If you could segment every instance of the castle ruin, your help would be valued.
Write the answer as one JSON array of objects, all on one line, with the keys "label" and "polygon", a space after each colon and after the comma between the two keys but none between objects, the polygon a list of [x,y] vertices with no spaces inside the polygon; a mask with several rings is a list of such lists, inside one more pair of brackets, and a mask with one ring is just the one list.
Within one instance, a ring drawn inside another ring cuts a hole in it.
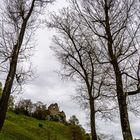
[{"label": "castle ruin", "polygon": [[64,112],[59,110],[59,107],[57,103],[53,104],[52,104],[49,106],[47,111],[48,111],[47,119],[50,120],[54,120],[65,123],[66,121],[66,116]]}]

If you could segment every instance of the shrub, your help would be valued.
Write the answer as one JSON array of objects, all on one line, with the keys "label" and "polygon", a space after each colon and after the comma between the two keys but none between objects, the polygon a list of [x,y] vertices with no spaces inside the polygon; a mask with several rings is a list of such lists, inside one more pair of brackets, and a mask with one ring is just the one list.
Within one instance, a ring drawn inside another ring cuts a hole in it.
[{"label": "shrub", "polygon": [[43,124],[39,123],[38,126],[41,128],[43,128]]}]

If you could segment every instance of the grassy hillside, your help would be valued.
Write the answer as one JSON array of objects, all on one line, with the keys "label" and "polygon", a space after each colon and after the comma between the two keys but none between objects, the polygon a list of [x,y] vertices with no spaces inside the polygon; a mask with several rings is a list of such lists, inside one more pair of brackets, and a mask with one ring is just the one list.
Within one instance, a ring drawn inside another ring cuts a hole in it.
[{"label": "grassy hillside", "polygon": [[[71,140],[71,138],[70,127],[60,123],[56,122],[47,121],[34,119],[35,118],[25,116],[23,115],[17,115],[11,112],[8,112],[7,115],[5,123],[1,133],[0,134],[0,140]],[[39,126],[40,124],[40,128]],[[41,126],[42,125],[44,126]]]}]

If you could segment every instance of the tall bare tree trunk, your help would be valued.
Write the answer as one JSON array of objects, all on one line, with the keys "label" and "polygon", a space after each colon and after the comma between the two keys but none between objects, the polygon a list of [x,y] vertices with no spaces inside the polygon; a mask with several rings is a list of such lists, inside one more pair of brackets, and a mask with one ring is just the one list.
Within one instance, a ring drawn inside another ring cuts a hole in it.
[{"label": "tall bare tree trunk", "polygon": [[[27,30],[31,32],[35,27],[34,25],[37,18],[41,12],[44,8],[44,6],[48,4],[49,3],[51,3],[55,0],[28,0],[30,1],[24,0],[15,0],[11,1],[4,1],[5,6],[6,20],[7,18],[6,25],[7,28],[9,24],[10,33],[10,36],[14,36],[12,41],[8,38],[9,39],[4,45],[7,43],[9,45],[8,47],[12,48],[12,53],[9,59],[10,61],[8,72],[4,87],[1,100],[0,101],[0,130],[1,130],[4,123],[5,118],[8,106],[8,102],[12,87],[13,83],[16,73],[17,65],[20,53],[20,49],[21,49],[25,34],[27,31]],[[31,36],[27,33],[26,39],[25,37],[26,43],[25,42],[26,46]],[[15,43],[12,47],[11,44],[13,44],[13,41]],[[33,19],[29,20],[31,16],[33,17],[31,18]],[[11,41],[12,43],[8,43]],[[7,39],[6,37],[5,41]]]},{"label": "tall bare tree trunk", "polygon": [[96,126],[95,123],[96,125],[95,118],[95,111],[94,100],[91,96],[90,103],[90,118],[91,132],[92,140],[97,140]]},{"label": "tall bare tree trunk", "polygon": [[130,125],[128,117],[128,113],[126,100],[126,96],[124,92],[123,91],[122,77],[120,71],[119,72],[119,67],[117,63],[116,64],[114,63],[113,65],[115,73],[116,78],[117,92],[118,101],[120,113],[120,118],[122,130],[122,132],[124,140],[133,140],[132,134],[131,132]]},{"label": "tall bare tree trunk", "polygon": [[33,4],[31,8],[31,9],[28,14],[26,18],[24,20],[21,26],[21,29],[19,35],[17,39],[16,45],[13,46],[13,51],[11,55],[10,66],[8,74],[6,80],[3,91],[1,100],[0,101],[0,132],[2,128],[5,120],[6,114],[8,107],[8,102],[12,87],[14,79],[16,73],[18,58],[20,49],[22,45],[23,40],[26,28],[27,22],[29,18],[31,15],[33,8]]},{"label": "tall bare tree trunk", "polygon": [[18,57],[19,51],[19,46],[17,45],[15,45],[13,51],[12,57],[11,59],[9,72],[7,77],[3,91],[1,100],[0,101],[0,130],[2,129],[6,115],[7,110],[8,106],[8,102],[12,87],[16,71]]},{"label": "tall bare tree trunk", "polygon": [[5,85],[3,90],[2,97],[0,101],[0,131],[3,126],[4,121],[5,119],[6,113],[8,106],[8,102],[11,91],[12,85],[13,85],[14,77],[16,70],[17,62],[17,58],[16,51],[17,53],[16,49],[17,51],[17,46],[14,46],[14,52],[13,52],[11,61],[10,66],[9,72],[7,77]]},{"label": "tall bare tree trunk", "polygon": [[117,96],[118,100],[120,114],[120,118],[122,131],[123,139],[126,140],[133,140],[128,117],[128,113],[126,101],[126,96],[124,92],[123,91],[123,85],[122,78],[119,66],[119,62],[118,64],[117,59],[113,51],[113,41],[110,28],[110,24],[108,12],[107,0],[105,0],[105,18],[106,30],[108,45],[107,43],[108,47],[108,51],[110,59],[110,62],[113,67],[115,75],[116,81]]}]

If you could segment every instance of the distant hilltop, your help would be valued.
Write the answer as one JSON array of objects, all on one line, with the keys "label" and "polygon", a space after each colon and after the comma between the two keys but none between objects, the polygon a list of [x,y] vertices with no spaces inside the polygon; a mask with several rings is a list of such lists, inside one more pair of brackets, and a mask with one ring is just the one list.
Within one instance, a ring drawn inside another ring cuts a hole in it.
[{"label": "distant hilltop", "polygon": [[29,116],[42,120],[46,120],[55,121],[59,122],[66,123],[66,116],[64,111],[60,111],[58,104],[56,103],[50,104],[47,108],[46,104],[43,104],[43,103],[39,101],[35,103],[31,103],[33,102],[29,99],[22,99],[17,102],[16,101],[16,105],[14,102],[14,98],[10,98],[9,103],[9,107],[8,107],[9,109],[17,114],[23,114],[27,116]]},{"label": "distant hilltop", "polygon": [[[11,111],[13,111],[18,114],[23,114],[25,115],[34,117],[38,119],[42,119],[56,121],[64,123],[66,122],[66,116],[64,111],[60,111],[59,107],[57,103],[50,104],[50,105],[47,110],[47,108],[46,105],[39,101],[36,103],[34,105],[30,99],[21,99],[16,105],[14,102],[14,97],[12,96],[10,96],[8,107]],[[0,81],[0,98],[2,95],[2,84]]]}]

